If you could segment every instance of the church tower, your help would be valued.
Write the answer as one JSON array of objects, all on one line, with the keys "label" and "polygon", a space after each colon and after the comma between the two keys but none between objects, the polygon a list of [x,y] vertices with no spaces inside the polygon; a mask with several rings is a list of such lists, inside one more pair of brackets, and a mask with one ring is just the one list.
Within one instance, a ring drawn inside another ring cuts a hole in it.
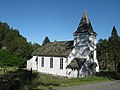
[{"label": "church tower", "polygon": [[91,64],[95,63],[96,64],[96,68],[95,68],[97,72],[99,71],[99,67],[98,62],[96,58],[96,38],[97,34],[93,29],[90,21],[87,14],[86,10],[84,10],[81,20],[76,31],[73,33],[74,37],[74,44],[76,56],[76,58],[82,58],[80,57],[85,58],[86,58],[86,61],[80,71],[80,74],[84,76],[84,74],[87,75],[90,73],[92,73],[92,71],[90,71],[90,68]]}]

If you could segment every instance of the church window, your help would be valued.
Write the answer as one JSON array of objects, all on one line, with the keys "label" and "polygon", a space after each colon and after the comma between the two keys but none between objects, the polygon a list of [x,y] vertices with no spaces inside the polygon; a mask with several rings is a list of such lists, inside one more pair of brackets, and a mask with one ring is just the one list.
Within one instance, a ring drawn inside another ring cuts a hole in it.
[{"label": "church window", "polygon": [[60,69],[63,69],[63,58],[60,58]]},{"label": "church window", "polygon": [[41,60],[41,67],[44,67],[44,57],[42,57]]},{"label": "church window", "polygon": [[50,68],[53,68],[53,58],[51,56],[50,61]]}]

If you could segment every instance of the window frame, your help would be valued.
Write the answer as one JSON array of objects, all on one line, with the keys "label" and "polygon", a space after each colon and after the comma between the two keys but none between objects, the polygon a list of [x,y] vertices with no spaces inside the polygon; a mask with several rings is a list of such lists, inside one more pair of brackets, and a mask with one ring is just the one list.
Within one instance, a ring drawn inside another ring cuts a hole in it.
[{"label": "window frame", "polygon": [[50,57],[50,68],[53,68],[53,57]]},{"label": "window frame", "polygon": [[61,56],[60,61],[60,69],[63,69],[63,58]]},{"label": "window frame", "polygon": [[44,57],[42,57],[41,60],[41,67],[44,67]]}]

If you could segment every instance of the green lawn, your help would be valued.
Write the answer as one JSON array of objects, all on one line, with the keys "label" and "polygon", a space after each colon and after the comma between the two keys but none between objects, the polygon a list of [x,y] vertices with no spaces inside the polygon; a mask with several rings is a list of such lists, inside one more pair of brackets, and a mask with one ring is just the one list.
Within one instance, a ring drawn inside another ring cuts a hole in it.
[{"label": "green lawn", "polygon": [[62,84],[64,86],[68,86],[79,85],[91,83],[101,82],[106,81],[110,81],[108,79],[104,77],[90,76],[88,77],[82,78],[78,78],[70,79],[63,81]]},{"label": "green lawn", "polygon": [[[7,72],[6,78],[8,78],[8,79],[7,83],[6,81],[7,89],[9,88],[16,89],[16,88],[18,89],[20,88],[22,90],[31,90],[31,89],[35,90],[33,89],[37,90],[35,89],[40,90],[45,90],[55,88],[57,88],[71,86],[80,85],[94,83],[106,81],[109,81],[108,78],[105,77],[91,76],[83,78],[74,78],[70,79],[66,78],[53,76],[44,74],[41,74],[34,71],[34,73],[33,71],[31,75],[31,72],[26,70],[27,69],[17,69],[14,67],[8,67],[6,68]],[[0,71],[1,79],[2,81],[1,82],[0,84],[3,86],[4,89],[5,85],[6,84],[2,83],[3,81],[4,83],[4,69],[3,67]],[[12,84],[11,82],[12,80]]]},{"label": "green lawn", "polygon": [[63,87],[70,86],[81,85],[85,84],[94,83],[106,81],[109,81],[108,78],[103,77],[91,76],[83,78],[74,78],[70,79],[59,77],[54,77],[50,75],[45,75],[41,74],[41,75],[37,77],[37,78],[32,81],[32,88],[38,89],[42,89],[55,88]]}]

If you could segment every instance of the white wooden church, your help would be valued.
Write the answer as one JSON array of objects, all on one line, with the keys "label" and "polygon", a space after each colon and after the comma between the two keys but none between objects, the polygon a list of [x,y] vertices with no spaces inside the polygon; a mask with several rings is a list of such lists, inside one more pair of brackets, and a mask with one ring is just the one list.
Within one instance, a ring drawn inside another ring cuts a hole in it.
[{"label": "white wooden church", "polygon": [[55,75],[69,77],[67,78],[76,77],[84,77],[92,74],[95,72],[99,72],[99,67],[98,62],[96,58],[96,32],[94,32],[89,19],[87,15],[86,10],[84,10],[84,12],[80,22],[77,29],[73,34],[74,36],[74,40],[68,41],[57,41],[48,43],[42,47],[39,48],[32,53],[33,57],[29,60],[27,62],[27,69],[31,69],[32,67],[32,70],[36,70],[38,72]]}]

